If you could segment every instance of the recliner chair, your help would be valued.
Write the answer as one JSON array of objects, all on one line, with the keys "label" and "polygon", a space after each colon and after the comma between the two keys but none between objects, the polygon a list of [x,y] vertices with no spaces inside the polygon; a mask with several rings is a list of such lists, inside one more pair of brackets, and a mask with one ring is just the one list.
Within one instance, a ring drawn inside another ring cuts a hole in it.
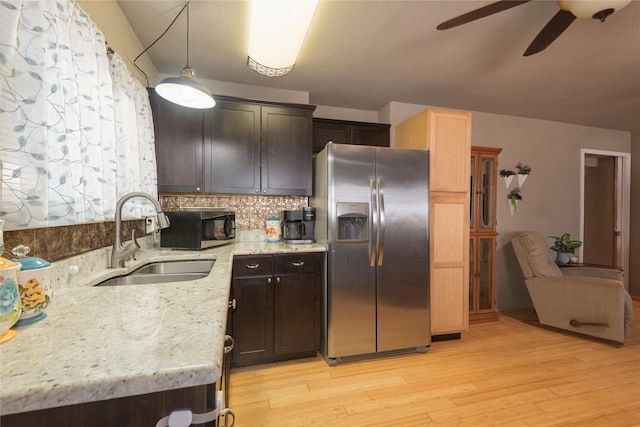
[{"label": "recliner chair", "polygon": [[620,343],[623,343],[629,332],[633,314],[631,297],[624,288],[622,272],[614,269],[587,267],[573,267],[560,269],[553,260],[543,235],[533,231],[524,231],[515,234],[511,240],[513,248],[525,278],[525,283],[531,298],[540,323],[545,325]]}]

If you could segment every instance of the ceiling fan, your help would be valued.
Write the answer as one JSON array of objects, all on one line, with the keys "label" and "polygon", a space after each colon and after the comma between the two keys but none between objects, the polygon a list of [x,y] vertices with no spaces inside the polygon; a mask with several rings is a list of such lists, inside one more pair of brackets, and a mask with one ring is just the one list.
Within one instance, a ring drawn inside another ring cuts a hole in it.
[{"label": "ceiling fan", "polygon": [[[597,19],[604,23],[607,17],[626,6],[632,0],[556,0],[560,9],[539,33],[522,56],[529,56],[537,53],[545,49],[558,37],[563,33],[576,18],[587,19]],[[527,3],[532,0],[501,0],[446,21],[437,26],[437,30],[444,30],[462,25],[515,7]]]}]

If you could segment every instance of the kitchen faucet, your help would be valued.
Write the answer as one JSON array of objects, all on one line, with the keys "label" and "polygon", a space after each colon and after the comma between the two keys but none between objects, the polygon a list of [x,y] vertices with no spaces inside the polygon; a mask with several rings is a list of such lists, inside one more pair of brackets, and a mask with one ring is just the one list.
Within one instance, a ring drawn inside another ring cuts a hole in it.
[{"label": "kitchen faucet", "polygon": [[148,194],[141,192],[132,192],[123,196],[117,203],[115,217],[115,240],[113,246],[111,257],[111,268],[124,267],[124,260],[133,255],[141,248],[135,238],[135,230],[132,231],[132,242],[125,247],[122,245],[121,238],[122,219],[121,218],[123,205],[129,200],[136,197],[141,197],[146,199],[153,203],[157,213],[158,227],[162,229],[169,227],[169,220],[163,212],[159,202],[153,197]]}]

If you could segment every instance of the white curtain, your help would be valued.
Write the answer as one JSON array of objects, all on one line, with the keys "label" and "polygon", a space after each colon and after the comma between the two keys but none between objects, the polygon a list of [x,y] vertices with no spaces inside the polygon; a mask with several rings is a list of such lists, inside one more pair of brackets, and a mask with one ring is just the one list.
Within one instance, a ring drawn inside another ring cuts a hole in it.
[{"label": "white curtain", "polygon": [[6,220],[5,229],[64,225],[113,219],[116,200],[129,191],[144,191],[156,196],[156,169],[151,111],[145,89],[135,80],[117,55],[107,58],[104,35],[73,0],[43,1],[14,1],[0,1],[0,168],[2,183],[0,190],[0,219]]}]

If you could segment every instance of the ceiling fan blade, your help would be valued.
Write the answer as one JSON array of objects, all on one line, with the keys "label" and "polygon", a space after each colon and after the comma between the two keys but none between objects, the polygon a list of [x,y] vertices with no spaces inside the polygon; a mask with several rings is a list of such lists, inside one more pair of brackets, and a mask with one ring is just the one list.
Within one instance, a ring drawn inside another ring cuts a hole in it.
[{"label": "ceiling fan blade", "polygon": [[523,55],[524,56],[529,56],[538,53],[546,48],[563,33],[576,18],[572,13],[561,9],[554,16],[540,32],[529,46]]},{"label": "ceiling fan blade", "polygon": [[488,5],[451,19],[442,23],[437,26],[437,30],[444,30],[459,26],[509,9],[531,1],[532,0],[521,0],[519,1],[503,0]]}]

